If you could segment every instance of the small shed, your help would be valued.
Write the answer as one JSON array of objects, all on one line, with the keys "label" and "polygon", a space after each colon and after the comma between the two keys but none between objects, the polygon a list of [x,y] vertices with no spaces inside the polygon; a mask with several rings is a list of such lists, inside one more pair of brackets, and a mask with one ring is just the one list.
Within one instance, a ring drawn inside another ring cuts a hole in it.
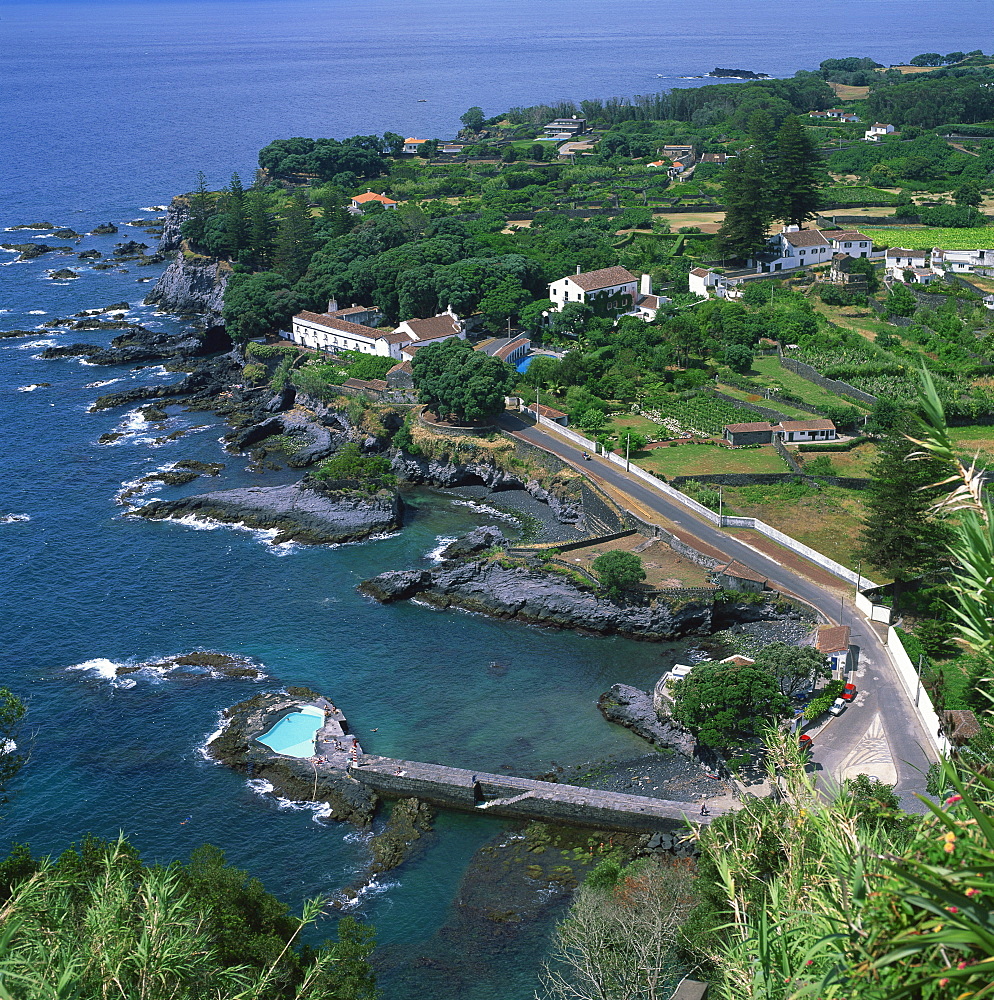
[{"label": "small shed", "polygon": [[828,658],[833,671],[839,671],[841,675],[847,671],[849,664],[851,637],[850,626],[833,626],[821,627],[818,632],[817,649]]},{"label": "small shed", "polygon": [[541,417],[566,427],[568,423],[568,414],[543,404],[531,402],[525,406],[524,410],[536,418]]},{"label": "small shed", "polygon": [[946,710],[943,714],[942,720],[944,733],[954,748],[960,748],[968,743],[970,739],[981,732],[981,727],[974,713],[968,710]]},{"label": "small shed", "polygon": [[715,577],[717,585],[726,590],[749,592],[761,592],[765,590],[768,582],[764,576],[735,560],[732,560],[725,566],[717,570]]},{"label": "small shed", "polygon": [[773,427],[768,421],[725,425],[723,431],[724,438],[734,447],[755,444],[768,444],[772,443]]}]

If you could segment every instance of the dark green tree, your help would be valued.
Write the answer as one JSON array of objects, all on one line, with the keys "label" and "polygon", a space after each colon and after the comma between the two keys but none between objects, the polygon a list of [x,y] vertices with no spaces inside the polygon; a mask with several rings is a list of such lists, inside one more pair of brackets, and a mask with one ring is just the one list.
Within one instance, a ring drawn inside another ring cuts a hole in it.
[{"label": "dark green tree", "polygon": [[461,421],[481,422],[504,410],[504,397],[514,382],[517,373],[503,361],[475,350],[465,341],[453,338],[440,343],[427,345],[417,352],[412,362],[413,377],[419,400],[441,419],[452,416]]},{"label": "dark green tree", "polygon": [[673,717],[691,730],[702,744],[719,749],[727,748],[755,734],[759,726],[775,722],[787,712],[788,700],[781,692],[776,678],[760,666],[706,661],[695,665],[691,673],[675,685]]},{"label": "dark green tree", "polygon": [[905,284],[895,282],[887,296],[885,304],[888,315],[908,317],[912,316],[916,310],[918,305],[916,297]]},{"label": "dark green tree", "polygon": [[895,607],[899,604],[900,593],[910,581],[920,576],[931,576],[939,569],[951,538],[949,526],[933,517],[929,509],[942,493],[942,489],[929,488],[946,478],[945,466],[937,460],[912,458],[918,447],[897,431],[893,431],[881,444],[877,460],[871,469],[872,487],[867,491],[859,556],[875,568],[895,580]]},{"label": "dark green tree", "polygon": [[225,291],[223,311],[226,329],[234,341],[241,342],[275,332],[287,326],[293,315],[303,307],[303,299],[292,291],[285,277],[273,272],[260,272],[252,275],[235,273],[230,277]]},{"label": "dark green tree", "polygon": [[190,209],[189,218],[182,224],[182,234],[194,244],[201,244],[204,237],[207,220],[213,213],[213,197],[206,184],[206,179],[203,171],[199,171],[197,177],[197,185],[190,197]]},{"label": "dark green tree", "polygon": [[736,258],[747,258],[766,246],[767,233],[774,214],[763,195],[768,183],[767,171],[762,156],[757,150],[744,152],[729,162],[725,169],[724,200],[726,208],[724,219],[716,237],[716,246],[721,255]]},{"label": "dark green tree", "polygon": [[541,143],[534,143],[530,150],[530,158],[537,161],[543,161],[545,157],[545,146]]},{"label": "dark green tree", "polygon": [[485,121],[485,117],[482,108],[475,106],[468,109],[460,118],[463,125],[472,132],[477,132],[481,130]]},{"label": "dark green tree", "polygon": [[952,195],[957,206],[979,207],[982,201],[982,193],[977,183],[972,181],[966,181],[957,187]]},{"label": "dark green tree", "polygon": [[291,198],[278,225],[275,244],[275,269],[293,282],[299,279],[306,271],[314,250],[313,225],[306,197],[303,193],[299,192]]},{"label": "dark green tree", "polygon": [[391,155],[396,156],[400,155],[403,151],[403,146],[405,141],[404,137],[396,133],[388,131],[384,133],[383,138],[384,144]]},{"label": "dark green tree", "polygon": [[508,144],[503,150],[501,157],[502,162],[507,163],[514,163],[517,159],[517,151],[513,144]]},{"label": "dark green tree", "polygon": [[812,646],[794,646],[781,642],[777,642],[763,648],[756,658],[756,664],[761,667],[777,680],[782,694],[791,697],[814,686],[817,680],[830,677],[831,671],[827,659]]},{"label": "dark green tree", "polygon": [[483,314],[484,326],[490,332],[507,334],[509,321],[516,322],[523,308],[531,301],[531,295],[509,276],[501,281],[485,293],[479,302],[479,310]]},{"label": "dark green tree", "polygon": [[816,214],[818,203],[818,181],[814,143],[798,117],[792,115],[787,118],[777,133],[773,177],[770,194],[775,218],[781,219],[788,225],[802,225]]},{"label": "dark green tree", "polygon": [[323,462],[313,474],[318,481],[331,482],[338,480],[354,481],[371,491],[392,486],[396,483],[396,478],[391,471],[390,459],[382,455],[364,455],[358,444],[351,442],[342,448],[337,455]]},{"label": "dark green tree", "polygon": [[930,52],[917,55],[910,60],[909,65],[917,67],[936,67],[942,65],[944,58],[940,53],[934,52]]},{"label": "dark green tree", "polygon": [[622,597],[626,591],[636,586],[645,579],[646,575],[641,558],[635,553],[617,550],[613,550],[596,557],[592,563],[592,568],[598,577],[603,588],[614,599]]},{"label": "dark green tree", "polygon": [[225,201],[226,230],[227,244],[226,249],[231,260],[240,259],[240,255],[249,248],[250,236],[250,217],[245,192],[239,176],[237,172],[232,174]]},{"label": "dark green tree", "polygon": [[246,195],[248,219],[248,244],[247,251],[243,256],[243,262],[256,270],[264,270],[270,266],[273,258],[275,225],[266,195],[261,190],[250,190]]}]

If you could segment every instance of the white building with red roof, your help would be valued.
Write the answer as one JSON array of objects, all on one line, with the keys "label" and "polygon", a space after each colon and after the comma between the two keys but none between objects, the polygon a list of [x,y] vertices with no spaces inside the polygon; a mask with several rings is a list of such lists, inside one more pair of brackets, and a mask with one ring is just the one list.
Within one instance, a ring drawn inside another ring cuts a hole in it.
[{"label": "white building with red roof", "polygon": [[616,266],[582,273],[578,264],[576,273],[549,284],[549,297],[553,304],[553,310],[558,312],[571,302],[578,302],[590,306],[597,315],[615,318],[624,315],[633,315],[648,321],[654,319],[660,306],[671,301],[668,297],[652,294],[651,275],[643,274],[640,281],[624,267]]},{"label": "white building with red roof", "polygon": [[834,251],[845,253],[854,258],[871,256],[873,246],[872,239],[856,230],[843,230],[841,231],[831,231],[824,233],[832,247]]},{"label": "white building with red roof", "polygon": [[382,204],[385,209],[397,209],[399,203],[382,194],[371,192],[373,191],[369,190],[365,193],[354,197],[351,202],[351,209],[358,211],[362,211],[371,204],[376,203]]}]

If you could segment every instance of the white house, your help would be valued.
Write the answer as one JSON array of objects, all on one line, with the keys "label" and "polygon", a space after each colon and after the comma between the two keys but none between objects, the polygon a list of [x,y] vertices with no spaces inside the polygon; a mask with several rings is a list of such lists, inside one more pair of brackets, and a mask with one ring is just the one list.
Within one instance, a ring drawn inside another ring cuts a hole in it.
[{"label": "white house", "polygon": [[405,139],[402,152],[415,154],[419,153],[422,145],[429,140],[418,139],[413,137]]},{"label": "white house", "polygon": [[368,206],[373,203],[379,203],[383,205],[384,209],[397,209],[399,203],[391,199],[384,195],[369,190],[365,193],[354,197],[351,202],[351,209],[358,211],[362,211]]},{"label": "white house", "polygon": [[974,269],[979,267],[994,268],[994,249],[954,250],[946,250],[939,248],[933,248],[931,252],[931,267],[938,272],[943,272],[947,271],[965,273],[971,273]]},{"label": "white house", "polygon": [[732,279],[712,270],[699,267],[691,270],[688,276],[689,292],[703,298],[724,298],[733,299],[741,297],[741,279]]},{"label": "white house", "polygon": [[887,123],[874,123],[870,128],[865,131],[864,136],[864,140],[874,142],[879,141],[880,137],[886,135],[893,134],[895,131],[894,125]]},{"label": "white house", "polygon": [[347,350],[393,358],[399,362],[408,358],[403,349],[456,337],[466,339],[462,323],[451,310],[427,319],[406,320],[395,331],[382,331],[343,319],[341,314],[352,310],[342,310],[335,313],[320,314],[304,311],[293,316],[289,339],[305,347],[333,352],[340,350]]},{"label": "white house", "polygon": [[782,442],[791,443],[836,440],[837,432],[833,421],[825,419],[812,419],[814,420],[781,421],[781,423],[773,428],[774,437],[779,436]]},{"label": "white house", "polygon": [[851,643],[850,626],[821,626],[818,631],[817,648],[829,661],[832,670],[843,676],[848,669]]},{"label": "white house", "polygon": [[634,309],[638,292],[638,281],[627,269],[617,266],[582,273],[578,264],[576,273],[549,284],[549,296],[556,312],[570,302],[580,302],[590,306],[599,314],[618,316]]},{"label": "white house", "polygon": [[[923,250],[914,250],[897,247],[887,248],[885,255],[885,266],[889,275],[896,280],[904,281],[904,271],[910,271],[924,273],[928,259],[928,252]],[[929,275],[935,276],[935,272],[930,270]]]},{"label": "white house", "polygon": [[825,233],[833,249],[838,252],[843,252],[854,258],[863,257],[869,257],[872,251],[872,239],[856,230],[846,230],[838,232],[829,232]]},{"label": "white house", "polygon": [[832,245],[819,229],[802,229],[797,226],[787,226],[779,233],[769,238],[770,252],[755,258],[756,263],[765,271],[775,272],[830,262],[833,251]]},{"label": "white house", "polygon": [[994,310],[994,294],[989,294],[983,297],[983,304],[987,309]]}]

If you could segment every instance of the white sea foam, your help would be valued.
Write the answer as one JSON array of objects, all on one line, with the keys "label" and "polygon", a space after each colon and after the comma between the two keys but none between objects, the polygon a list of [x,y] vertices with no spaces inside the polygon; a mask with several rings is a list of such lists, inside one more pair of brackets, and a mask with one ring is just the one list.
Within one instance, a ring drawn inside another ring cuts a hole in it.
[{"label": "white sea foam", "polygon": [[45,387],[43,384],[29,384],[31,385],[22,386],[18,387],[17,391],[22,392],[31,392],[37,389]]},{"label": "white sea foam", "polygon": [[366,883],[357,889],[354,897],[350,898],[338,893],[334,898],[339,901],[341,910],[350,910],[359,907],[367,898],[381,895],[401,885],[400,881],[384,879],[380,876],[372,876]]},{"label": "white sea foam", "polygon": [[169,206],[157,205],[156,206],[140,207],[139,206],[138,211],[145,212],[154,212],[167,211]]},{"label": "white sea foam", "polygon": [[453,500],[449,502],[455,506],[468,506],[481,513],[485,513],[496,518],[516,523],[518,519],[508,513],[497,509],[479,501],[471,500]]},{"label": "white sea foam", "polygon": [[[26,342],[16,345],[20,350],[30,350],[52,346],[58,342],[48,337],[43,339],[35,340]],[[40,360],[45,360],[39,355],[34,355],[33,357]]]},{"label": "white sea foam", "polygon": [[114,384],[121,380],[117,379],[111,379],[109,380],[92,382],[84,385],[84,388],[99,388]]},{"label": "white sea foam", "polygon": [[83,671],[101,679],[116,681],[118,668],[125,666],[125,663],[116,662],[106,658],[95,658],[68,667],[65,669]]},{"label": "white sea foam", "polygon": [[271,794],[274,790],[272,783],[265,779],[247,779],[246,786],[254,793],[261,796]]},{"label": "white sea foam", "polygon": [[17,750],[17,745],[15,741],[10,738],[0,742],[0,753],[12,753]]},{"label": "white sea foam", "polygon": [[31,517],[27,514],[17,514],[12,513],[0,515],[0,524],[23,522],[27,522],[31,520]]},{"label": "white sea foam", "polygon": [[28,311],[28,315],[45,315],[47,314],[45,310],[38,309],[36,310],[32,310]]},{"label": "white sea foam", "polygon": [[82,358],[77,358],[78,363],[83,366],[89,366],[100,367],[97,363],[90,362]]},{"label": "white sea foam", "polygon": [[442,561],[442,553],[447,546],[457,540],[455,536],[436,536],[436,546],[430,550],[425,554],[425,558],[433,563],[438,563]]},{"label": "white sea foam", "polygon": [[[133,658],[121,662],[102,657],[94,658],[65,668],[84,672],[96,679],[110,682],[115,688],[128,689],[135,687],[139,680],[154,684],[164,683],[175,674],[186,680],[192,676],[207,679],[225,679],[224,668],[218,668],[208,663],[180,663],[176,661],[200,653],[211,653],[204,650],[194,650],[194,652],[144,660]],[[267,676],[258,664],[242,656],[234,656],[232,666],[250,668],[255,671],[255,676],[249,679],[263,681]]]}]

